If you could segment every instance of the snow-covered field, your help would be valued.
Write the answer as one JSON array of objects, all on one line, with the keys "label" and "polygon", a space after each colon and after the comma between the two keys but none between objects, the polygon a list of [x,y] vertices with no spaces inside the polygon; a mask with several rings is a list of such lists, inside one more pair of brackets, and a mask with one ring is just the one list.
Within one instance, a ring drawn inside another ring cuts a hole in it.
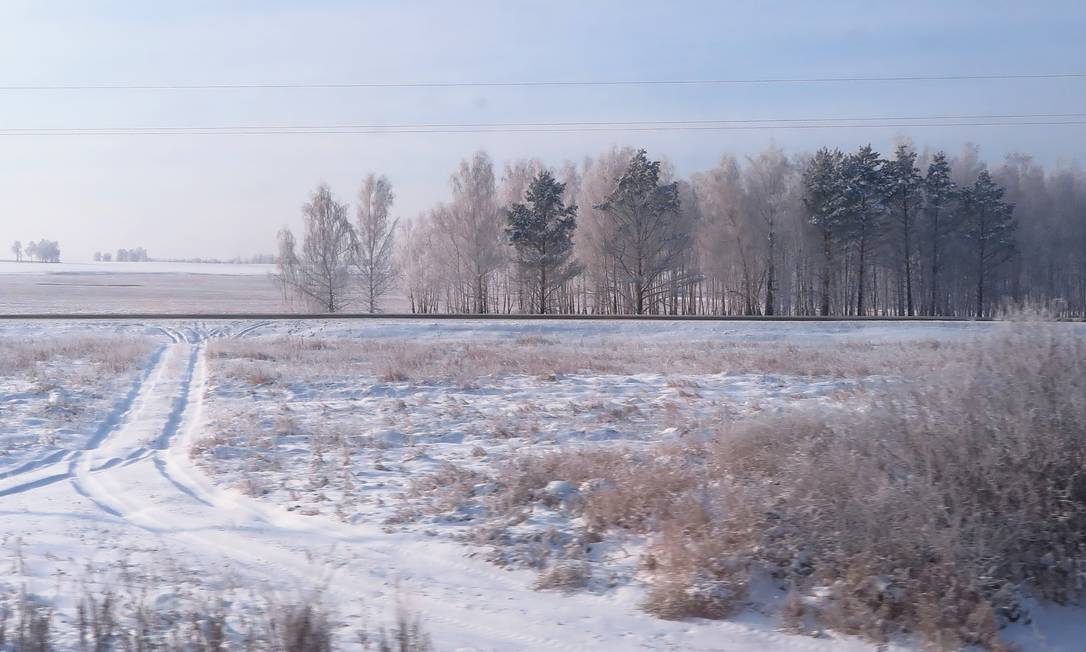
[{"label": "snow-covered field", "polygon": [[177,274],[200,275],[263,276],[273,273],[275,266],[270,264],[202,263],[174,262],[69,262],[53,263],[0,261],[0,275],[24,274],[73,275],[98,274]]},{"label": "snow-covered field", "polygon": [[272,312],[285,310],[281,294],[269,275],[274,266],[258,265],[171,263],[62,263],[57,264],[0,262],[0,314],[56,313],[151,312],[181,313]]},{"label": "snow-covered field", "polygon": [[[771,583],[759,588],[749,608],[730,620],[660,620],[640,609],[645,593],[639,537],[583,539],[584,524],[564,507],[589,487],[555,483],[515,520],[494,519],[486,511],[495,473],[512,470],[523,455],[556,451],[646,450],[649,445],[698,437],[719,424],[800,405],[847,411],[871,383],[886,383],[953,356],[946,344],[1000,328],[1002,324],[422,321],[217,322],[200,323],[0,322],[0,360],[11,361],[0,373],[0,542],[4,552],[0,590],[24,589],[55,606],[57,623],[74,622],[78,596],[106,586],[161,611],[215,598],[232,604],[234,637],[261,614],[259,605],[319,592],[342,624],[339,646],[358,646],[350,632],[387,620],[400,600],[419,613],[438,650],[633,649],[708,650],[867,650],[871,644],[825,631],[814,636],[785,633],[764,606],[780,599]],[[1019,625],[1008,634],[1026,649],[1075,650],[1086,633],[1086,612],[1039,606],[1029,627]],[[572,559],[585,577],[567,578],[551,571]],[[917,644],[903,639],[887,649],[911,649]]]},{"label": "snow-covered field", "polygon": [[[67,263],[39,263],[0,261],[0,314],[73,313],[165,313],[170,314],[277,313],[292,312],[272,278],[275,265],[214,263],[123,263],[113,262]],[[405,310],[405,301],[401,295],[389,296],[385,309],[391,312]]]}]

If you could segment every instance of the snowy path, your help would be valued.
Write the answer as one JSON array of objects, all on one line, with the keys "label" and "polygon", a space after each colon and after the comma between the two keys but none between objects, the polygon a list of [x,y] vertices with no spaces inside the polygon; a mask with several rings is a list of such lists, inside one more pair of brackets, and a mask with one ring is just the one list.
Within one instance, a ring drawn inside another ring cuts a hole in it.
[{"label": "snowy path", "polygon": [[223,329],[193,328],[162,328],[171,341],[158,351],[133,387],[101,425],[84,450],[55,455],[0,474],[0,533],[30,542],[26,554],[39,560],[65,556],[65,540],[107,530],[118,541],[200,560],[205,573],[228,568],[249,583],[266,584],[278,590],[322,588],[331,605],[391,606],[398,592],[421,612],[439,650],[614,650],[659,649],[752,651],[759,650],[870,650],[861,642],[801,637],[777,633],[767,626],[725,622],[676,623],[658,620],[637,610],[638,591],[623,588],[604,595],[533,592],[533,573],[502,570],[486,562],[466,557],[466,547],[416,533],[385,533],[378,524],[349,525],[319,516],[303,516],[216,486],[189,461],[188,448],[202,436],[207,385],[206,338],[231,334]]}]

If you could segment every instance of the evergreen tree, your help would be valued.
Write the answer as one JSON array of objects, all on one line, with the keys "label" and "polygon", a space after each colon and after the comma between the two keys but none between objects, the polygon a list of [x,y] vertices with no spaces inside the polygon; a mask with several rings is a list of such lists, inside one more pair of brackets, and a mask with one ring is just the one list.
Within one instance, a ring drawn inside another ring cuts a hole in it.
[{"label": "evergreen tree", "polygon": [[867,255],[884,217],[887,192],[886,178],[883,167],[884,162],[869,144],[846,157],[841,167],[842,215],[841,223],[845,237],[856,249],[858,257],[858,265],[856,295],[856,315],[863,315],[866,309],[865,302]]},{"label": "evergreen tree", "polygon": [[515,203],[508,209],[506,233],[515,249],[518,266],[525,279],[531,279],[537,296],[538,314],[547,314],[549,297],[569,279],[579,273],[579,267],[572,261],[573,247],[572,235],[576,225],[576,205],[566,205],[563,199],[565,184],[557,181],[549,171],[543,169],[530,183],[523,203]]},{"label": "evergreen tree", "polygon": [[[636,314],[644,314],[647,300],[661,293],[660,283],[668,273],[675,274],[689,242],[689,234],[680,226],[679,215],[680,203],[677,183],[660,184],[660,161],[648,161],[645,150],[639,150],[631,160],[607,200],[596,207],[609,216],[614,237],[605,245],[606,252],[612,257],[617,269],[619,290],[632,299]],[[688,279],[675,279],[682,285]]]},{"label": "evergreen tree", "polygon": [[830,301],[831,279],[834,256],[834,244],[841,229],[842,221],[842,167],[845,157],[840,151],[823,148],[816,153],[803,174],[804,202],[809,214],[809,222],[819,229],[822,237],[823,263],[821,278],[821,291],[820,314],[824,316],[830,315]]},{"label": "evergreen tree", "polygon": [[1005,189],[993,182],[988,171],[983,170],[972,187],[963,196],[964,209],[963,238],[969,243],[976,275],[976,314],[979,318],[985,315],[985,290],[991,274],[1016,253],[1015,234],[1017,223],[1013,216],[1014,207],[1003,200]]},{"label": "evergreen tree", "polygon": [[904,145],[899,145],[896,150],[894,159],[885,163],[885,174],[889,211],[896,232],[894,237],[900,258],[902,275],[905,283],[905,309],[908,316],[914,316],[913,285],[913,268],[915,225],[921,200],[922,179],[916,167],[917,154]]},{"label": "evergreen tree", "polygon": [[951,180],[951,167],[944,152],[940,151],[935,154],[929,166],[923,182],[923,227],[927,246],[930,292],[928,311],[933,315],[941,314],[943,302],[940,298],[940,278],[942,273],[943,261],[941,255],[944,249],[944,243],[959,227],[958,215],[953,209],[959,194],[956,184]]}]

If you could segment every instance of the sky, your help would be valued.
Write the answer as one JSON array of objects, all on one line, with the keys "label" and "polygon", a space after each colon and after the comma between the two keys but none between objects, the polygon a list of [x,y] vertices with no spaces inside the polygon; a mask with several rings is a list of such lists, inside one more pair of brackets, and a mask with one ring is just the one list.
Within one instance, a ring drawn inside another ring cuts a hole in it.
[{"label": "sky", "polygon": [[[261,0],[161,2],[4,0],[0,7],[0,86],[34,85],[489,82],[779,78],[1086,73],[1086,2],[858,2],[428,1]],[[158,258],[249,256],[273,251],[276,230],[301,227],[300,207],[316,184],[327,182],[342,201],[352,202],[364,174],[384,173],[394,185],[396,214],[409,219],[449,196],[449,176],[461,159],[483,148],[498,162],[534,156],[553,166],[622,145],[645,147],[653,157],[667,157],[681,176],[713,166],[724,153],[747,156],[775,143],[791,153],[871,143],[885,153],[901,138],[956,153],[966,141],[980,144],[982,157],[995,164],[1010,152],[1027,152],[1046,165],[1085,161],[1086,126],[1060,126],[809,129],[799,130],[448,134],[74,136],[0,135],[0,259],[14,240],[59,240],[65,261],[88,260],[94,251],[142,246]],[[1059,79],[682,86],[493,87],[213,90],[0,90],[0,129],[514,122],[763,119],[1086,112],[1086,78]]]}]

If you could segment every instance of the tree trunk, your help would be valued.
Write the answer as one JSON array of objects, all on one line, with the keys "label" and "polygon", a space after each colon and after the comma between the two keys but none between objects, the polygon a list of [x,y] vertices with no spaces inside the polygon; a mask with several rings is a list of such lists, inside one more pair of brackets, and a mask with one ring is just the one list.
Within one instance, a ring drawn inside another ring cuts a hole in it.
[{"label": "tree trunk", "polygon": [[775,314],[775,298],[774,294],[775,274],[774,254],[775,242],[775,232],[771,226],[768,237],[767,285],[766,294],[765,315],[772,316]]},{"label": "tree trunk", "polygon": [[859,263],[857,287],[857,297],[856,312],[857,316],[863,316],[865,307],[864,302],[865,263],[866,255],[866,227],[861,227],[859,257]]},{"label": "tree trunk", "polygon": [[832,239],[829,230],[823,230],[824,262],[822,279],[820,315],[824,316],[828,316],[830,311],[830,281],[832,254]]}]

